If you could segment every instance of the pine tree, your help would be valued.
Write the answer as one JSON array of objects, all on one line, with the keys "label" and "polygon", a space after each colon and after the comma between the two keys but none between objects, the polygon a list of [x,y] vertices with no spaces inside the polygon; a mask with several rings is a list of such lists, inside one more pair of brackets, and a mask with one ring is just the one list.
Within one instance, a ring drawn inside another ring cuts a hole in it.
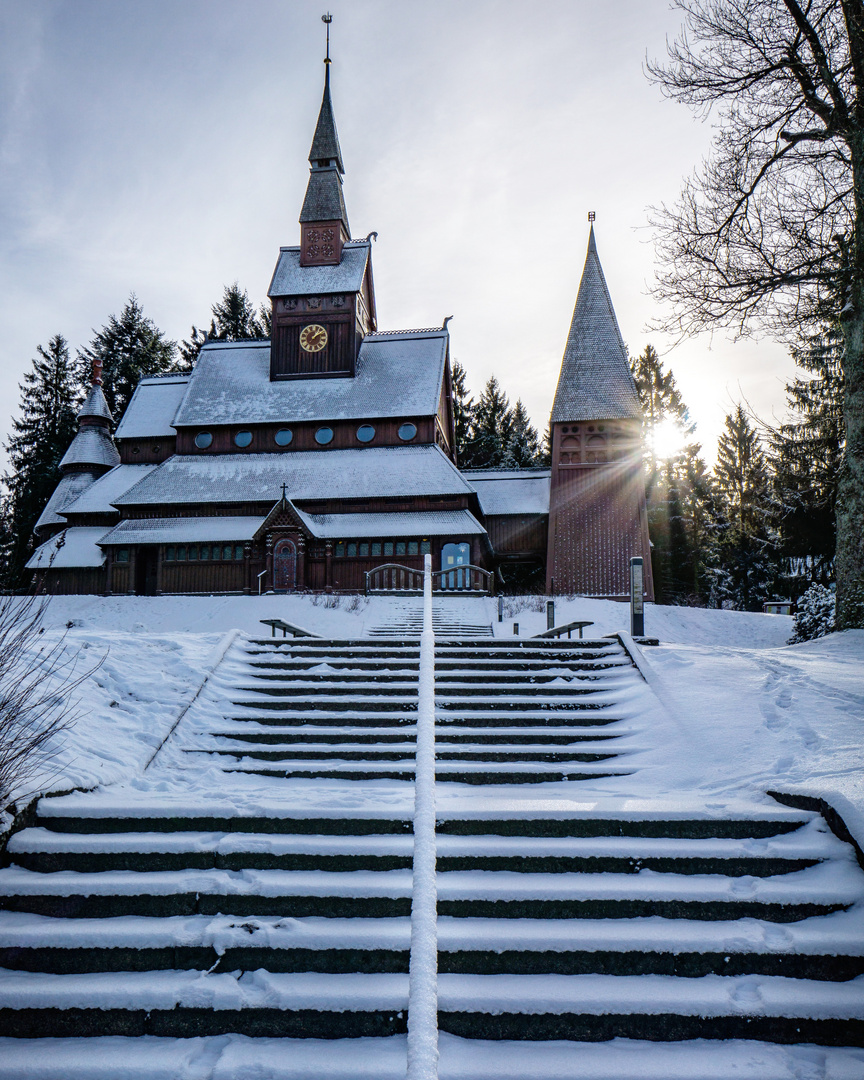
[{"label": "pine tree", "polygon": [[508,398],[493,374],[488,381],[481,396],[474,406],[471,427],[466,456],[467,460],[463,460],[463,467],[482,468],[498,467],[504,464],[507,445],[512,431],[512,413]]},{"label": "pine tree", "polygon": [[211,324],[210,338],[214,340],[235,341],[266,338],[268,335],[249,299],[247,291],[241,289],[236,281],[231,285],[225,287],[222,300],[212,307],[213,317]]},{"label": "pine tree", "polygon": [[536,466],[539,462],[541,456],[537,431],[531,424],[528,414],[521,400],[519,398],[511,413],[511,430],[505,448],[502,464],[509,468],[522,468]]},{"label": "pine tree", "polygon": [[671,369],[667,372],[654,348],[648,344],[643,353],[630,361],[642,411],[643,458],[646,474],[646,498],[652,549],[652,567],[656,598],[663,603],[704,603],[709,599],[710,587],[707,571],[709,552],[707,540],[713,533],[716,517],[716,509],[706,477],[705,463],[699,456],[700,445],[691,439],[695,430]]},{"label": "pine tree", "polygon": [[833,566],[836,541],[835,508],[838,480],[843,458],[845,433],[842,411],[844,388],[841,334],[829,322],[815,333],[806,336],[792,354],[796,364],[808,374],[796,378],[787,385],[787,399],[794,418],[768,433],[774,475],[775,523],[780,535],[780,551],[788,559],[796,593],[813,581],[826,585],[833,581]]},{"label": "pine tree", "polygon": [[175,370],[175,343],[167,340],[151,319],[145,316],[134,292],[119,317],[112,314],[104,328],[97,333],[89,346],[79,351],[78,362],[82,376],[90,373],[94,359],[102,362],[103,392],[116,424],[120,421],[140,379],[157,373]]},{"label": "pine tree", "polygon": [[271,312],[263,302],[256,313],[246,290],[241,290],[237,281],[224,287],[222,299],[211,307],[212,316],[209,331],[205,332],[192,324],[190,338],[181,342],[179,349],[184,369],[191,370],[194,366],[203,345],[209,340],[232,341],[269,339],[271,331]]},{"label": "pine tree", "polygon": [[715,599],[724,606],[745,610],[759,610],[763,601],[773,593],[778,573],[775,535],[770,526],[771,507],[768,464],[757,433],[740,403],[733,413],[726,417],[725,430],[718,443],[718,459],[714,472],[724,519],[720,530],[716,551]]},{"label": "pine tree", "polygon": [[466,373],[464,367],[457,359],[453,365],[451,374],[455,435],[455,447],[458,463],[464,466],[468,455],[468,440],[472,421],[474,402],[466,387]]},{"label": "pine tree", "polygon": [[49,341],[47,348],[38,345],[36,356],[20,387],[21,395],[20,413],[12,422],[13,433],[5,444],[9,459],[9,470],[3,478],[7,491],[4,503],[6,546],[4,557],[6,563],[5,586],[15,588],[26,584],[24,569],[30,551],[33,528],[60,478],[59,463],[76,432],[80,385],[64,337],[58,334]]}]

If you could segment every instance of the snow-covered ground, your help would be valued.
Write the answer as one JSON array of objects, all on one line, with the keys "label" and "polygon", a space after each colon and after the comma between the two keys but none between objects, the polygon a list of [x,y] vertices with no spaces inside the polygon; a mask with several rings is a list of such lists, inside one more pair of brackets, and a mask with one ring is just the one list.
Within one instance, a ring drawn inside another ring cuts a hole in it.
[{"label": "snow-covered ground", "polygon": [[[686,797],[687,801],[763,797],[769,789],[822,797],[838,810],[864,846],[864,782],[861,777],[861,748],[864,731],[864,631],[847,632],[797,646],[786,646],[793,622],[787,617],[650,605],[646,613],[646,632],[661,639],[660,648],[644,647],[642,666],[656,698],[632,750],[636,766],[628,793],[634,800],[651,796]],[[103,661],[78,690],[80,717],[37,785],[43,792],[135,780],[233,639],[234,633],[269,634],[259,619],[281,617],[322,636],[359,638],[413,610],[421,601],[388,598],[262,597],[55,597],[49,603],[42,645],[66,630],[66,648],[81,650],[79,664],[87,667]],[[497,636],[512,636],[515,620],[523,637],[546,629],[545,603],[542,598],[505,598],[505,620],[498,624],[496,600],[447,598],[435,601],[456,617],[491,625]],[[556,623],[591,619],[587,635],[598,636],[628,629],[628,607],[596,599],[556,599]]]}]

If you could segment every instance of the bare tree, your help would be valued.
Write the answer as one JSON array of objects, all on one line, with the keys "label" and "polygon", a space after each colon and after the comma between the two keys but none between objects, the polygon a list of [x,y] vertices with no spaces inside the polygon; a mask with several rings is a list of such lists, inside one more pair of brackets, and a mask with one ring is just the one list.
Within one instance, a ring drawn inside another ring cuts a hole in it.
[{"label": "bare tree", "polygon": [[864,184],[864,2],[852,0],[674,0],[684,17],[684,29],[668,47],[667,62],[648,64],[649,73],[667,95],[686,104],[703,117],[713,116],[716,131],[711,154],[685,185],[677,204],[659,207],[654,216],[661,267],[655,296],[672,304],[662,328],[688,334],[725,324],[744,334],[758,328],[797,339],[805,326],[827,318],[839,324],[843,340],[845,453],[838,491],[836,560],[838,628],[864,627]]},{"label": "bare tree", "polygon": [[39,596],[0,596],[0,812],[14,799],[26,798],[32,793],[27,786],[45,767],[59,747],[57,737],[76,720],[74,691],[99,665],[80,671],[76,652],[67,647],[65,636],[45,638],[42,623],[47,601]]}]

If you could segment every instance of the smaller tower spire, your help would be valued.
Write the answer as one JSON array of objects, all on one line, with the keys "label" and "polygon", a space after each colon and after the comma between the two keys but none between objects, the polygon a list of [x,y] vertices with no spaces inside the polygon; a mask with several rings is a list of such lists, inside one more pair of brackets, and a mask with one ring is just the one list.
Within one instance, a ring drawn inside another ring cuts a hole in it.
[{"label": "smaller tower spire", "polygon": [[342,245],[351,237],[342,188],[344,168],[333,111],[330,89],[330,72],[329,33],[332,17],[329,13],[321,17],[327,28],[324,90],[315,132],[309,154],[310,175],[299,220],[301,224],[301,265],[335,265],[341,261]]}]

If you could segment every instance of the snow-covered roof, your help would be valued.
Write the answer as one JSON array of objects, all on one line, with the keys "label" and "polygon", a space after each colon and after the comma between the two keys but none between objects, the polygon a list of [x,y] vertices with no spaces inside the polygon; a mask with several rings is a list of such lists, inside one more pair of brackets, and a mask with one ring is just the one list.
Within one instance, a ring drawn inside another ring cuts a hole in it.
[{"label": "snow-covered roof", "polygon": [[102,534],[101,545],[161,544],[166,543],[210,541],[237,541],[250,540],[265,519],[261,517],[213,517],[129,519],[121,522],[109,532]]},{"label": "snow-covered roof", "polygon": [[297,379],[270,381],[270,345],[258,342],[210,343],[203,348],[175,419],[175,426],[201,426],[227,424],[286,423],[317,420],[328,421],[406,416],[434,416],[438,408],[448,340],[445,329],[368,335],[359,349],[355,377]]},{"label": "snow-covered roof", "polygon": [[144,379],[139,383],[116,431],[116,438],[126,439],[156,437],[170,437],[176,434],[171,426],[188,384],[189,376],[185,375]]},{"label": "snow-covered roof", "polygon": [[470,511],[464,510],[403,512],[390,513],[382,512],[346,514],[309,514],[297,509],[298,514],[313,536],[321,538],[380,538],[398,536],[478,535],[486,532]]},{"label": "snow-covered roof", "polygon": [[561,422],[604,419],[639,418],[641,413],[637,392],[599,258],[592,225],[587,253],[553,404],[551,422]]},{"label": "snow-covered roof", "polygon": [[100,567],[104,564],[105,555],[97,545],[107,530],[103,527],[71,527],[60,532],[53,536],[36,550],[26,565],[27,569],[54,569]]},{"label": "snow-covered roof", "polygon": [[548,514],[550,498],[550,469],[509,469],[463,470],[463,477],[476,490],[484,515],[537,515]]},{"label": "snow-covered roof", "polygon": [[75,471],[62,476],[34,527],[34,531],[56,524],[66,524],[65,519],[59,515],[76,500],[92,485],[97,481],[99,474],[88,471]]},{"label": "snow-covered roof", "polygon": [[436,445],[426,444],[418,446],[365,448],[324,451],[301,451],[278,453],[174,456],[156,467],[152,472],[116,501],[116,506],[136,506],[156,504],[264,502],[274,504],[281,496],[284,482],[289,499],[358,498],[471,493],[471,489],[451,462]]},{"label": "snow-covered roof", "polygon": [[102,426],[86,426],[79,430],[60,462],[60,468],[75,465],[91,465],[112,467],[120,462],[120,457],[111,437]]},{"label": "snow-covered roof", "polygon": [[140,465],[121,464],[106,473],[84,490],[82,494],[63,508],[63,514],[80,514],[117,513],[113,504],[115,499],[126,492],[135,484],[149,474],[157,466],[152,464]]},{"label": "snow-covered roof", "polygon": [[300,266],[300,247],[282,247],[268,292],[268,296],[277,297],[315,293],[323,294],[360,292],[371,249],[371,241],[351,241],[344,245],[340,264],[331,266]]},{"label": "snow-covered roof", "polygon": [[97,383],[92,385],[78,413],[79,419],[83,417],[97,417],[110,423],[113,418],[104,396],[101,385]]}]

